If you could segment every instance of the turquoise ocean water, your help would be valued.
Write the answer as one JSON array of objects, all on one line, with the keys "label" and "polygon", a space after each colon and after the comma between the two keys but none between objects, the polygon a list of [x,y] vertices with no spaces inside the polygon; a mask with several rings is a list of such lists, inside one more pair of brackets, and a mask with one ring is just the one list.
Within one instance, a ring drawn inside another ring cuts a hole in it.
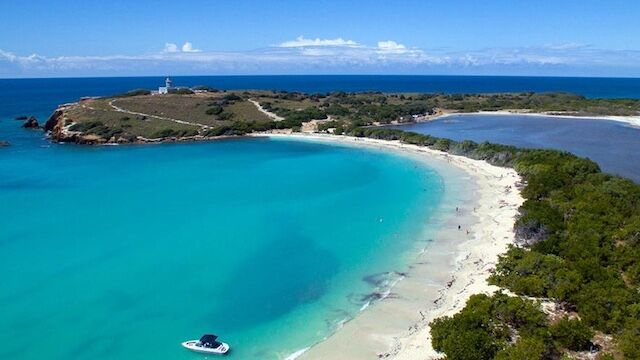
[{"label": "turquoise ocean water", "polygon": [[280,359],[325,337],[345,319],[354,315],[390,277],[384,273],[404,269],[405,257],[424,233],[424,220],[433,215],[443,196],[443,180],[437,173],[409,159],[382,152],[295,141],[252,139],[173,145],[94,147],[48,144],[39,134],[17,128],[9,119],[0,123],[0,131],[15,145],[0,149],[0,359],[202,359],[180,347],[180,342],[208,332],[216,333],[233,346],[232,359]]}]

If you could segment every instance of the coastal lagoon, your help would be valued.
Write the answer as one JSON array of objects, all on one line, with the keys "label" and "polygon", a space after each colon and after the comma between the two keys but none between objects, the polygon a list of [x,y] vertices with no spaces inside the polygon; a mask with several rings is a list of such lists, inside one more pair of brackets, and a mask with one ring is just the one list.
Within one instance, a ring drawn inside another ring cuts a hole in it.
[{"label": "coastal lagoon", "polygon": [[565,150],[580,156],[587,157],[597,162],[603,171],[629,178],[640,184],[640,129],[622,122],[599,119],[518,115],[480,114],[449,115],[431,122],[393,126],[404,130],[462,141],[468,139],[478,142],[489,141],[494,143],[514,145],[525,148],[547,148]]}]

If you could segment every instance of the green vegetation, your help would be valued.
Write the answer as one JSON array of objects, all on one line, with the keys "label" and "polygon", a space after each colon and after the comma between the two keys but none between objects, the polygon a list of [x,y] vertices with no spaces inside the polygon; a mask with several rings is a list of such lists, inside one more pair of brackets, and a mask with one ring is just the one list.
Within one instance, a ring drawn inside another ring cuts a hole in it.
[{"label": "green vegetation", "polygon": [[[131,126],[127,124],[124,124],[119,127],[109,127],[99,121],[91,121],[89,122],[79,123],[73,124],[70,128],[71,131],[78,131],[90,135],[95,135],[107,139],[114,137],[120,137],[130,141],[135,140],[135,136],[127,132]],[[148,137],[153,139],[177,137],[186,137],[198,135],[198,131],[195,129],[185,129],[163,128],[159,130],[153,131]]]},{"label": "green vegetation", "polygon": [[187,95],[194,94],[194,91],[188,88],[172,88],[167,91],[171,94],[182,95]]},{"label": "green vegetation", "polygon": [[580,320],[565,318],[550,326],[545,315],[540,309],[537,302],[516,297],[508,296],[500,292],[492,296],[482,295],[474,295],[470,298],[462,311],[452,316],[439,318],[431,323],[432,344],[436,350],[444,352],[449,360],[520,359],[559,359],[564,351],[589,351],[594,332]]},{"label": "green vegetation", "polygon": [[246,121],[244,122],[234,122],[228,125],[223,125],[214,127],[208,130],[203,134],[206,136],[239,136],[255,132],[260,132],[277,129],[289,129],[293,127],[284,121],[272,121],[250,122]]},{"label": "green vegetation", "polygon": [[524,109],[539,112],[569,112],[581,115],[636,115],[640,110],[640,101],[633,99],[588,99],[580,95],[565,93],[534,93],[530,92],[518,94],[498,94],[476,95],[472,94],[442,95],[432,98],[438,107],[466,112],[485,111],[492,111],[504,109]]},{"label": "green vegetation", "polygon": [[78,131],[90,135],[95,135],[101,137],[105,139],[110,139],[113,137],[122,137],[128,140],[134,140],[135,138],[133,135],[125,133],[125,127],[120,127],[118,128],[106,126],[100,121],[89,121],[89,122],[73,124],[70,128],[71,131]]},{"label": "green vegetation", "polygon": [[[620,115],[640,115],[640,100],[587,99],[576,95],[557,93],[487,94],[483,95],[463,94],[452,95],[438,94],[385,94],[377,92],[361,93],[334,92],[325,94],[308,94],[292,92],[254,91],[219,91],[206,87],[197,87],[192,89],[183,88],[173,89],[171,94],[158,96],[150,94],[148,90],[140,89],[105,98],[82,100],[81,105],[65,110],[68,122],[74,123],[101,121],[104,128],[92,129],[92,134],[98,136],[115,135],[125,139],[138,136],[146,138],[160,134],[192,133],[194,128],[201,134],[219,132],[226,129],[223,133],[244,134],[255,129],[286,129],[299,130],[307,121],[318,120],[318,131],[331,131],[336,134],[351,133],[362,127],[393,123],[410,122],[443,111],[487,111],[509,109],[571,113],[581,115],[595,114]],[[430,139],[424,144],[445,151],[452,151],[463,154],[474,149],[475,143],[454,144],[445,139]],[[121,125],[122,112],[113,107],[126,111],[145,115],[144,122],[136,121]],[[258,101],[264,109],[284,118],[279,124],[270,124],[272,120],[258,109],[249,99]],[[547,230],[543,225],[532,222],[528,224],[533,241]],[[552,177],[547,181],[556,181]],[[235,123],[250,123],[245,125]],[[510,156],[508,152],[502,155]]]},{"label": "green vegetation", "polygon": [[[199,127],[186,124],[181,124],[167,120],[155,118],[150,118],[145,116],[128,114],[116,111],[108,105],[109,100],[88,100],[81,103],[84,106],[74,106],[64,110],[63,125],[70,125],[69,130],[73,132],[79,132],[83,135],[94,135],[107,141],[113,138],[118,139],[123,142],[130,142],[135,141],[139,137],[151,139],[161,130],[166,129],[171,129],[177,132],[186,131],[197,131]],[[74,136],[67,140],[68,141],[78,141]]]},{"label": "green vegetation", "polygon": [[640,115],[640,101],[636,99],[589,99],[578,95],[562,93],[479,94],[385,94],[376,92],[368,93],[354,93],[336,92],[325,94],[311,94],[280,92],[271,93],[265,92],[253,92],[248,95],[261,103],[266,109],[284,117],[292,112],[314,108],[341,120],[346,120],[356,126],[371,125],[375,123],[409,122],[414,120],[412,115],[423,116],[432,114],[438,109],[450,111],[465,112],[508,110],[523,110],[535,112],[567,113],[575,115]]},{"label": "green vegetation", "polygon": [[[485,161],[497,165],[514,167],[527,183],[522,192],[526,200],[522,208],[522,214],[515,226],[519,247],[513,246],[501,257],[490,282],[521,295],[552,299],[575,313],[583,321],[579,322],[564,320],[552,327],[536,322],[529,324],[540,331],[537,336],[547,344],[546,332],[554,339],[555,351],[583,349],[595,330],[614,335],[619,349],[626,358],[637,358],[639,352],[634,344],[640,343],[640,186],[629,180],[602,173],[595,163],[566,152],[551,150],[532,150],[487,143],[458,142],[392,129],[355,128],[351,135],[401,141],[438,149]],[[482,322],[472,322],[475,341],[482,341],[487,351],[473,353],[476,358],[489,359],[498,358],[498,349],[505,349],[505,340],[513,341],[513,336],[506,338],[494,328],[484,326]],[[434,346],[446,353],[448,358],[464,358],[456,355],[470,345],[459,339],[460,335],[452,332],[450,341],[443,329],[442,321],[435,321],[439,341],[434,335]],[[452,328],[463,329],[469,319],[454,316],[444,323]],[[476,311],[477,304],[470,302],[462,313]],[[516,325],[504,323],[519,334],[525,324]],[[498,320],[490,310],[483,312],[494,321]],[[533,346],[538,342],[531,340],[527,346]]]},{"label": "green vegetation", "polygon": [[550,329],[551,336],[554,340],[557,347],[568,349],[574,351],[588,350],[595,332],[580,320],[574,319],[570,319],[565,317],[557,323],[551,326]]},{"label": "green vegetation", "polygon": [[222,106],[218,105],[213,105],[213,106],[206,110],[205,113],[208,115],[217,115],[221,114],[224,110],[224,109]]},{"label": "green vegetation", "polygon": [[194,91],[202,91],[214,93],[214,92],[218,92],[219,90],[209,86],[203,85],[199,85],[191,88]]},{"label": "green vegetation", "polygon": [[193,136],[198,135],[198,131],[194,129],[188,130],[180,130],[180,131],[169,128],[164,128],[166,129],[159,130],[152,134],[151,138],[157,139],[160,138],[183,137],[189,137]]},{"label": "green vegetation", "polygon": [[[553,348],[548,345],[550,337],[546,323],[546,317],[535,302],[499,293],[491,297],[484,295],[474,295],[468,300],[467,305],[462,311],[451,317],[438,318],[431,323],[432,344],[436,350],[444,352],[449,360],[476,360],[497,358],[502,359],[526,358],[537,359],[541,358],[543,354],[551,352]],[[512,344],[515,331],[520,338],[516,345]]]},{"label": "green vegetation", "polygon": [[[86,99],[77,104],[64,109],[62,118],[64,126],[70,125],[69,130],[75,133],[71,136],[62,135],[53,137],[60,141],[84,142],[84,137],[89,134],[93,137],[90,143],[115,142],[130,142],[142,139],[187,138],[197,135],[217,132],[208,130],[221,127],[232,127],[239,130],[233,133],[244,134],[246,129],[263,128],[264,126],[251,125],[247,127],[237,123],[270,123],[271,119],[240,95],[231,92],[203,93],[182,92],[159,96],[148,95],[148,91],[137,90],[112,97],[93,99]],[[275,128],[274,124],[267,128]]]},{"label": "green vegetation", "polygon": [[114,98],[131,97],[145,95],[150,95],[151,91],[144,89],[136,89],[130,91],[112,96]]}]

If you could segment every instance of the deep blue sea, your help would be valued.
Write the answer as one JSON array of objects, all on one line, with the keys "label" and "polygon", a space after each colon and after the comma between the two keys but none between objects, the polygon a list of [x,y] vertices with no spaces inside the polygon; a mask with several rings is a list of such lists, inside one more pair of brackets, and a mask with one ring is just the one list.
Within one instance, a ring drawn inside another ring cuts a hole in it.
[{"label": "deep blue sea", "polygon": [[[356,92],[367,91],[396,92],[489,93],[506,92],[569,92],[579,94],[592,98],[640,98],[640,78],[527,77],[487,76],[406,76],[327,75],[323,76],[200,76],[172,77],[176,86],[206,85],[220,89],[259,89],[297,91],[311,93],[338,91]],[[34,101],[33,96],[38,97],[37,103],[49,101],[47,111],[61,100],[68,101],[74,100],[82,96],[97,96],[118,93],[138,88],[154,89],[164,84],[164,77],[121,77],[123,78],[27,79],[0,79],[0,103],[4,108],[7,102],[15,106],[14,111],[22,109],[26,102]],[[31,103],[30,109],[33,113],[38,110]],[[6,113],[6,108],[0,110]]]},{"label": "deep blue sea", "polygon": [[[405,269],[405,256],[415,250],[416,240],[428,240],[429,230],[424,224],[442,208],[453,190],[445,187],[447,176],[410,159],[379,151],[284,140],[246,139],[201,143],[106,147],[90,147],[50,144],[39,131],[23,130],[14,116],[35,115],[42,123],[58,104],[91,95],[106,95],[141,87],[154,88],[164,80],[160,78],[108,78],[0,80],[0,138],[13,144],[0,150],[0,359],[201,359],[181,349],[179,343],[207,332],[218,333],[234,347],[232,359],[278,359],[325,337],[343,320],[355,314],[390,276],[386,273]],[[423,91],[427,92],[572,91],[592,97],[640,97],[640,79],[422,77],[390,76],[252,76],[248,77],[175,77],[176,85],[208,85],[222,89],[260,88],[310,92],[342,91]],[[618,123],[508,117],[495,118],[457,117],[411,129],[458,139],[490,140],[534,147],[563,147],[595,159],[606,169],[637,179],[638,133]],[[38,346],[33,346],[33,336],[38,336]]]}]

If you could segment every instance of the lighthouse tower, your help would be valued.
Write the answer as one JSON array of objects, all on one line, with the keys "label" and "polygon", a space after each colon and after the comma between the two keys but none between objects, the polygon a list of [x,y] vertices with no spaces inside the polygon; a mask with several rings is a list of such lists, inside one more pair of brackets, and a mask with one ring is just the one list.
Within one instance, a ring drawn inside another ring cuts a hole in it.
[{"label": "lighthouse tower", "polygon": [[168,76],[165,80],[165,87],[159,87],[158,90],[158,94],[168,94],[171,89],[173,88],[172,81]]}]

